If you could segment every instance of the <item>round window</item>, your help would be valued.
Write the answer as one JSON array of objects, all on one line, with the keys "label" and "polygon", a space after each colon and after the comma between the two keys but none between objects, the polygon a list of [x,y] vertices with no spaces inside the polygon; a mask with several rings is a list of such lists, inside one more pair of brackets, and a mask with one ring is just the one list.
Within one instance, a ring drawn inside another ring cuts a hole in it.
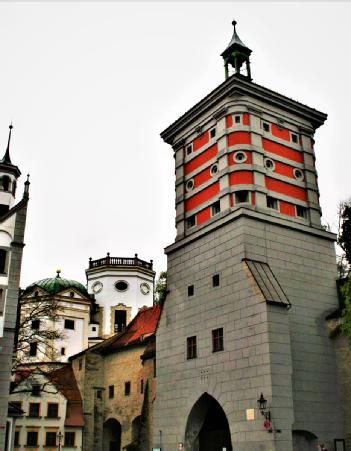
[{"label": "round window", "polygon": [[294,177],[298,180],[303,180],[304,176],[303,177],[303,172],[299,169],[295,168],[293,171]]},{"label": "round window", "polygon": [[92,291],[96,294],[102,291],[103,285],[100,281],[97,281],[93,283],[92,287]]},{"label": "round window", "polygon": [[270,158],[265,158],[264,162],[264,166],[269,170],[273,170],[275,169],[275,165],[273,161],[274,160],[268,159]]},{"label": "round window", "polygon": [[127,282],[123,280],[120,280],[115,283],[115,287],[117,291],[126,291],[128,288],[128,284]]},{"label": "round window", "polygon": [[194,187],[194,181],[195,180],[191,179],[187,181],[186,184],[186,191],[191,191]]},{"label": "round window", "polygon": [[246,156],[245,152],[239,151],[237,152],[235,152],[233,157],[234,161],[234,162],[238,163],[242,163],[246,161],[247,160],[247,156]]},{"label": "round window", "polygon": [[213,176],[217,174],[218,172],[218,164],[216,163],[214,164],[213,164],[210,170],[211,175]]},{"label": "round window", "polygon": [[143,295],[147,295],[150,291],[150,287],[149,284],[145,283],[141,283],[140,286],[140,290]]}]

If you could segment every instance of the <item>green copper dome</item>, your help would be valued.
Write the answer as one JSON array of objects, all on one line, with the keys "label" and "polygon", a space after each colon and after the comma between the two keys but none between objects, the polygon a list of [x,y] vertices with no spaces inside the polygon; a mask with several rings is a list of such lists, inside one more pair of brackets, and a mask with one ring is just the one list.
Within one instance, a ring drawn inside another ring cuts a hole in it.
[{"label": "green copper dome", "polygon": [[74,280],[65,279],[60,277],[60,271],[57,271],[57,277],[43,279],[33,283],[25,289],[25,293],[32,291],[34,287],[38,287],[53,295],[57,294],[66,289],[70,288],[75,289],[79,292],[86,297],[90,297],[84,285]]}]

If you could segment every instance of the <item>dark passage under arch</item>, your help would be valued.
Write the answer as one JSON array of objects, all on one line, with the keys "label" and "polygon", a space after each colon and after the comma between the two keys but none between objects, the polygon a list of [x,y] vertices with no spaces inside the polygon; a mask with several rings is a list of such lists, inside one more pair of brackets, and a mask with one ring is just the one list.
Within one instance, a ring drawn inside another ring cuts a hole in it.
[{"label": "dark passage under arch", "polygon": [[221,451],[225,448],[228,451],[232,451],[231,436],[227,418],[221,406],[213,397],[206,393],[204,393],[193,406],[189,415],[187,422],[185,434],[185,449],[188,451]]}]

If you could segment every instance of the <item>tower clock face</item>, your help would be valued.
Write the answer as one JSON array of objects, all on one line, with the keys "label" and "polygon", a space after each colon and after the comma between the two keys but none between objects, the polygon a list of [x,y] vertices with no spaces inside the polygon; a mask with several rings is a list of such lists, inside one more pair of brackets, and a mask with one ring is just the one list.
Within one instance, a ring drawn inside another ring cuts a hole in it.
[{"label": "tower clock face", "polygon": [[99,281],[96,281],[92,286],[92,291],[96,294],[101,292],[103,288],[103,284]]},{"label": "tower clock face", "polygon": [[150,290],[150,288],[149,284],[145,283],[141,283],[140,285],[140,289],[141,293],[145,295],[149,294]]}]

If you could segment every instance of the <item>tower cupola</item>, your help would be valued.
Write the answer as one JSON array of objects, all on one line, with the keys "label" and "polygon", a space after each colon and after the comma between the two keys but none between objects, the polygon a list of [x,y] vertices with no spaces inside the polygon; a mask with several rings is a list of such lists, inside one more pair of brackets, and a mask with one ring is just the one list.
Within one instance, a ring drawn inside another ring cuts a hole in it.
[{"label": "tower cupola", "polygon": [[21,174],[21,173],[18,167],[12,163],[10,155],[10,147],[12,131],[13,127],[12,122],[9,127],[9,133],[7,147],[3,157],[0,161],[0,215],[5,213],[12,207],[14,203],[17,185],[17,180]]},{"label": "tower cupola", "polygon": [[[250,59],[250,55],[252,51],[242,42],[238,35],[236,31],[236,26],[237,22],[234,20],[232,24],[234,28],[232,39],[227,47],[221,55],[224,59],[225,73],[226,80],[229,76],[229,65],[233,66],[235,75],[243,76],[251,81]],[[242,68],[245,62],[246,68],[246,74],[242,72]]]}]

